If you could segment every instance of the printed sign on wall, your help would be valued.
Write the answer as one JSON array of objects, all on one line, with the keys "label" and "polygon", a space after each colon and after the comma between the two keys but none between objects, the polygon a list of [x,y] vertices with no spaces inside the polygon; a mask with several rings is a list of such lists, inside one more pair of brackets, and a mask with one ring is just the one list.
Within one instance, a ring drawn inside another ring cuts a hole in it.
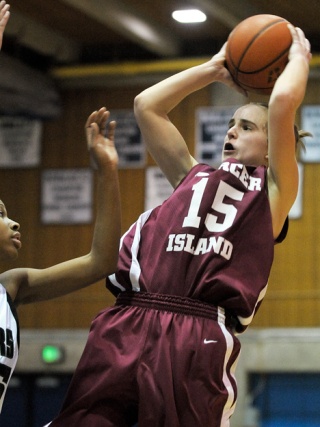
[{"label": "printed sign on wall", "polygon": [[172,187],[165,176],[161,170],[158,166],[151,166],[146,169],[146,179],[145,202],[145,210],[149,209],[154,208],[159,205],[171,195],[173,191]]},{"label": "printed sign on wall", "polygon": [[306,137],[304,140],[304,144],[306,149],[301,151],[300,155],[301,161],[308,163],[316,163],[320,162],[320,105],[311,105],[309,106],[303,106],[301,109],[301,125],[302,129],[311,133],[312,133],[313,137]]},{"label": "printed sign on wall", "polygon": [[295,201],[289,213],[289,218],[292,219],[298,219],[302,217],[303,211],[303,192],[304,172],[304,167],[302,163],[298,163],[299,177],[299,182],[298,193]]},{"label": "printed sign on wall", "polygon": [[42,122],[38,120],[34,120],[22,117],[1,116],[0,119],[0,167],[5,168],[15,168],[34,167],[40,164],[40,141],[42,133]]},{"label": "printed sign on wall", "polygon": [[42,175],[41,198],[41,219],[44,224],[83,224],[92,222],[93,186],[93,170],[86,168],[81,169],[50,169],[43,171]]},{"label": "printed sign on wall", "polygon": [[144,167],[146,158],[146,149],[142,141],[140,130],[136,122],[134,114],[132,110],[112,110],[110,116],[110,120],[114,120],[117,122],[116,131],[116,146],[119,157],[119,168],[131,168]]},{"label": "printed sign on wall", "polygon": [[228,124],[236,109],[236,107],[201,107],[196,110],[196,142],[195,155],[197,160],[201,163],[205,163],[215,167],[219,166],[221,163],[221,158],[224,141],[228,128]]}]

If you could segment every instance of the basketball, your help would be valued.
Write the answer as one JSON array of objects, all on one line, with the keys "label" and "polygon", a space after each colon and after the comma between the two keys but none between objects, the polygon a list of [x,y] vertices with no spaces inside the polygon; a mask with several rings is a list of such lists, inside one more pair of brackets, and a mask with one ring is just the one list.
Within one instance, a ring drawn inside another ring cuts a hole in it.
[{"label": "basketball", "polygon": [[287,26],[288,21],[278,16],[265,14],[251,16],[239,23],[230,34],[228,38],[226,57],[226,65],[230,73],[237,84],[249,92],[268,95],[271,94],[274,85],[277,79],[284,69],[288,61],[288,53],[293,40],[290,31]]}]

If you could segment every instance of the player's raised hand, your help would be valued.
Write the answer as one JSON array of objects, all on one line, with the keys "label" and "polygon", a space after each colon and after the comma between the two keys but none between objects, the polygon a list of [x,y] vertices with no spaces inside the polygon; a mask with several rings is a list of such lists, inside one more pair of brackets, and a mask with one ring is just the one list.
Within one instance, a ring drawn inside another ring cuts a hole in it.
[{"label": "player's raised hand", "polygon": [[1,0],[0,3],[0,47],[1,49],[4,31],[10,16],[10,12],[9,11],[10,5],[6,3],[6,1],[5,0]]},{"label": "player's raised hand", "polygon": [[309,41],[305,36],[304,32],[301,29],[290,24],[288,24],[288,27],[291,33],[293,42],[289,51],[289,60],[290,60],[296,55],[301,55],[305,57],[308,62],[310,61],[312,56],[311,51],[311,46]]},{"label": "player's raised hand", "polygon": [[97,111],[93,111],[88,118],[85,126],[88,148],[95,164],[99,169],[105,166],[118,166],[118,155],[115,146],[114,138],[115,134],[116,122],[114,121],[108,122],[110,116],[110,112],[104,106]]}]

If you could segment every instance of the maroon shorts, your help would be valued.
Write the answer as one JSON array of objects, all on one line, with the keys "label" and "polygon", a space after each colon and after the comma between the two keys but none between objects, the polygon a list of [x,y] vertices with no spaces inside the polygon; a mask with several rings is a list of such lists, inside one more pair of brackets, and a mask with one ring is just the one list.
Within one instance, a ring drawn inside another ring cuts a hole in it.
[{"label": "maroon shorts", "polygon": [[74,375],[61,412],[49,427],[129,427],[138,422],[138,427],[227,427],[235,406],[236,396],[236,384],[234,373],[240,350],[240,343],[233,333],[224,314],[224,310],[195,300],[165,295],[125,292],[118,297],[116,305],[103,311],[94,319],[85,349]]}]

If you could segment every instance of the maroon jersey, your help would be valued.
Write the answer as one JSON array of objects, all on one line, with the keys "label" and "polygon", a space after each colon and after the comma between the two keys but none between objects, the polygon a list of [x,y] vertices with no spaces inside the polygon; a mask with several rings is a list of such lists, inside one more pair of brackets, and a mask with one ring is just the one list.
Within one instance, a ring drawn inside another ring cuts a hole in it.
[{"label": "maroon jersey", "polygon": [[117,273],[107,279],[107,287],[116,294],[124,290],[130,290],[181,296],[199,300],[221,307],[240,321],[237,327],[238,332],[243,331],[251,321],[265,294],[274,252],[274,244],[271,215],[267,192],[266,167],[248,167],[238,163],[235,159],[227,159],[218,169],[202,164],[194,166],[173,193],[163,204],[142,214],[121,240]]}]

